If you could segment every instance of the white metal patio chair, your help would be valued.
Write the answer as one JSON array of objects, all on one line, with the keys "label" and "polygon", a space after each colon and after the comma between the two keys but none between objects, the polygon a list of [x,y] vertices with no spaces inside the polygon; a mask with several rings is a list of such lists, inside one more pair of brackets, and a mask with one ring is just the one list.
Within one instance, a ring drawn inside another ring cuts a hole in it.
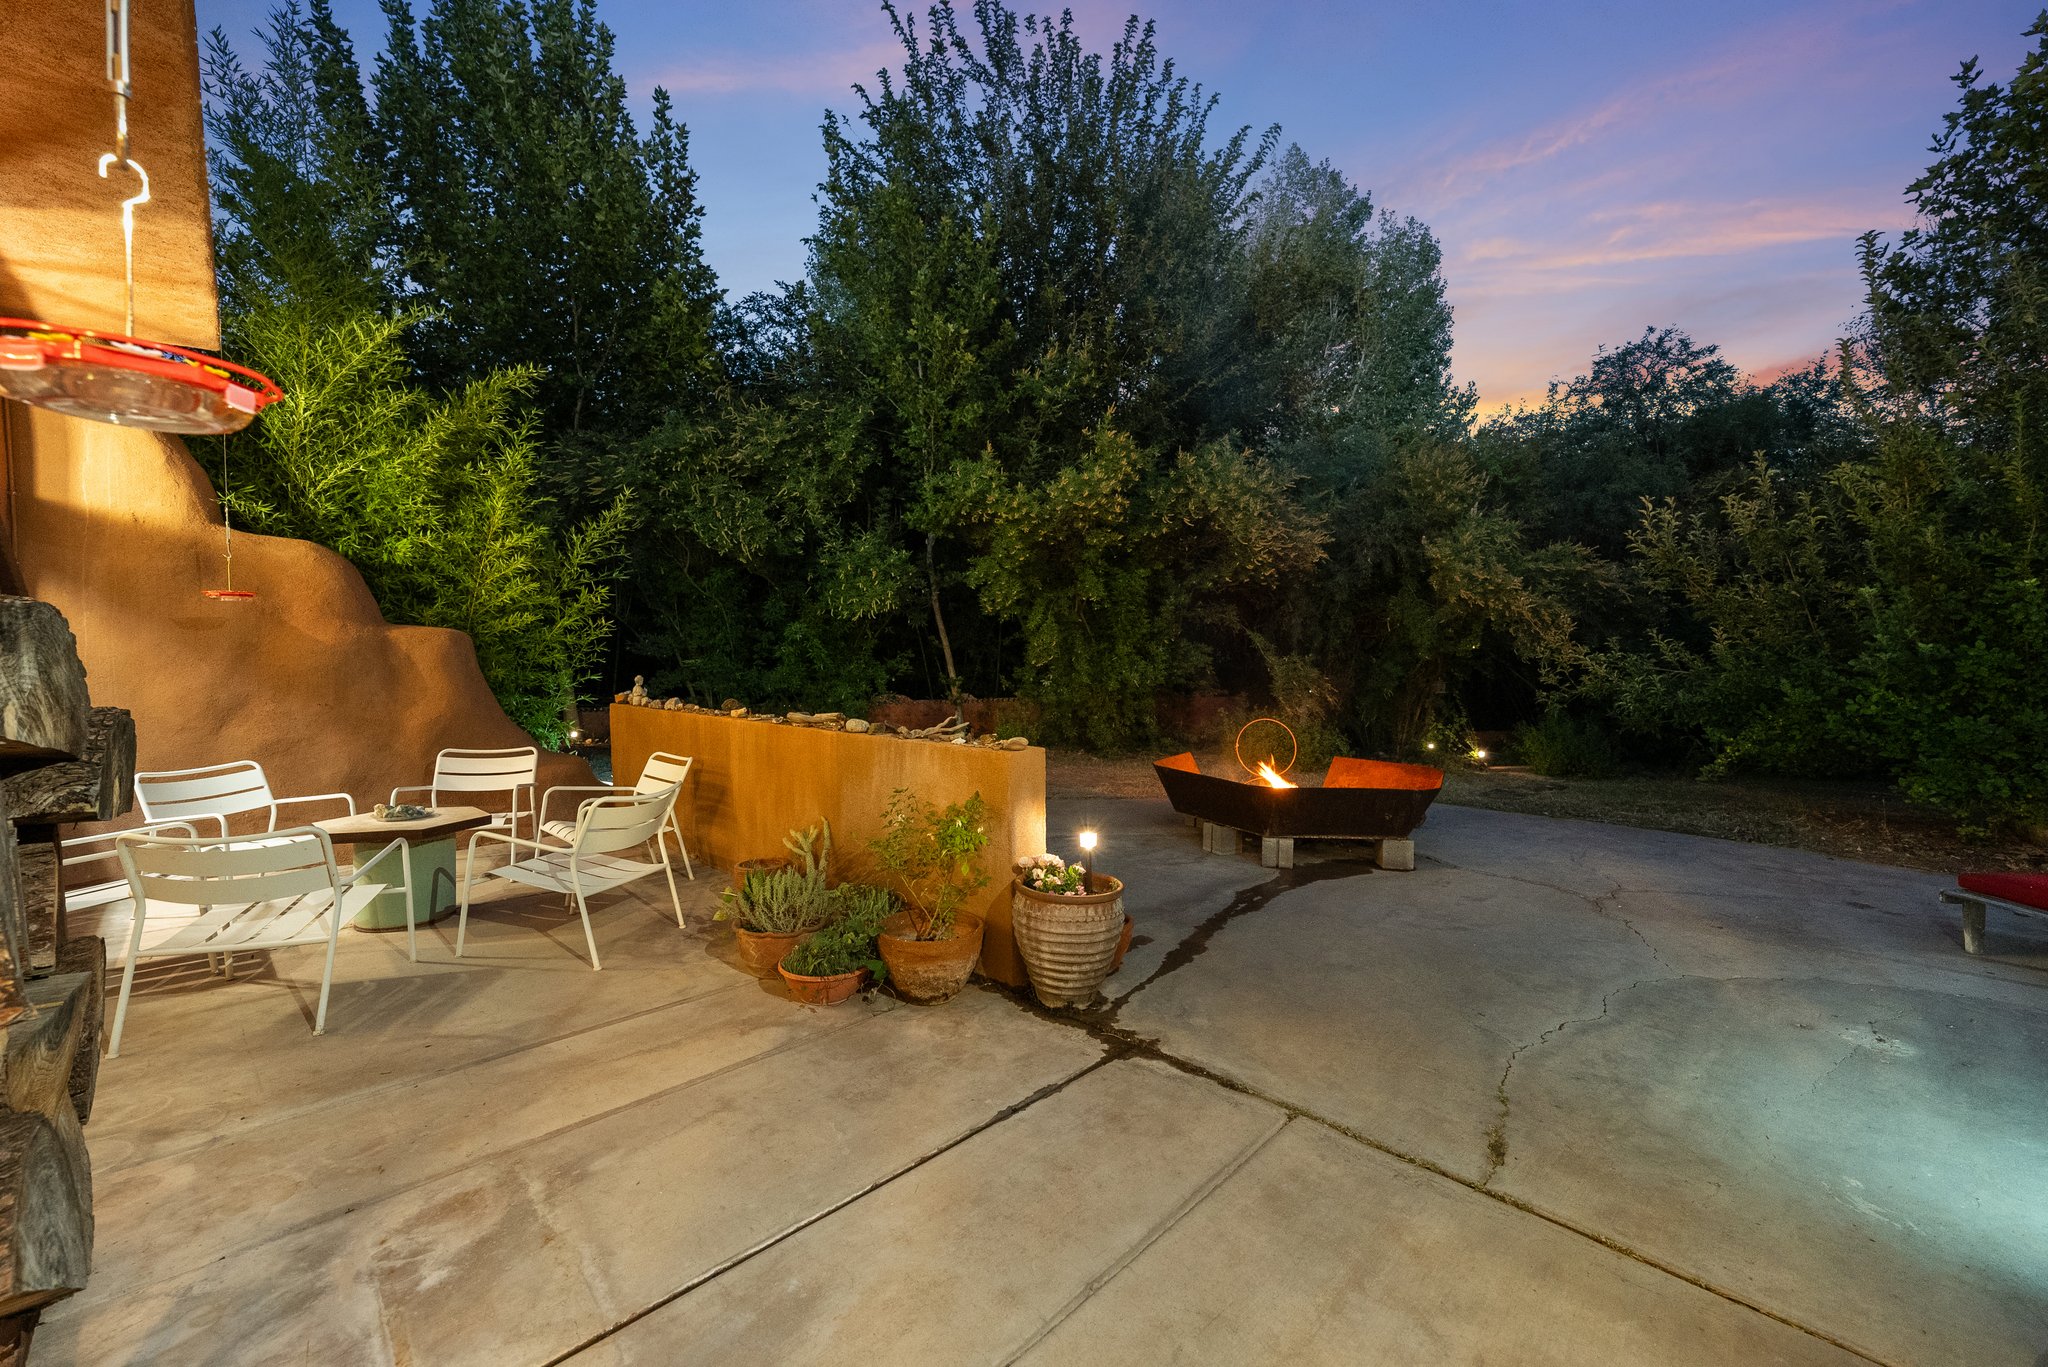
[{"label": "white metal patio chair", "polygon": [[275,831],[281,806],[322,802],[342,803],[350,815],[355,815],[354,799],[346,792],[280,797],[274,794],[262,766],[251,759],[178,770],[137,772],[134,777],[135,798],[147,825],[179,821],[209,822],[225,836],[230,817],[259,812],[265,813],[265,831]]},{"label": "white metal patio chair", "polygon": [[[508,863],[484,871],[487,877],[500,878],[563,895],[574,902],[580,915],[594,971],[601,968],[586,899],[659,872],[665,874],[679,926],[683,915],[665,843],[659,837],[679,791],[675,784],[644,793],[586,799],[579,807],[571,838],[566,842],[523,839],[506,832],[484,829],[472,833],[460,900],[456,955],[463,955],[471,893],[479,868],[475,849],[479,840],[503,841],[508,847]],[[619,857],[619,852],[649,845],[658,855],[658,862],[641,862]]]},{"label": "white metal patio chair", "polygon": [[445,795],[509,793],[510,810],[493,815],[490,830],[504,829],[517,836],[521,794],[525,793],[529,815],[534,815],[531,805],[537,781],[538,749],[532,746],[507,749],[443,749],[437,754],[432,783],[393,788],[389,801],[394,804],[400,803],[402,794],[428,794],[428,806],[441,806]]},{"label": "white metal patio chair", "polygon": [[[572,819],[547,819],[551,804],[556,794],[591,794],[612,795],[645,794],[662,787],[672,787],[680,791],[688,776],[694,758],[656,751],[649,756],[638,779],[633,785],[583,786],[559,785],[544,791],[539,806],[540,830],[566,844],[573,839],[576,822]],[[694,873],[676,812],[672,806],[657,838],[672,836],[685,865],[686,877],[694,881]]]},{"label": "white metal patio chair", "polygon": [[[329,835],[315,827],[301,827],[261,837],[179,837],[121,832],[114,842],[130,887],[134,912],[108,1056],[118,1056],[137,963],[144,957],[215,955],[325,943],[326,951],[313,1034],[323,1034],[339,929],[390,885],[363,882],[364,873],[396,851],[408,905],[408,953],[416,962],[416,936],[411,913],[409,845],[396,838],[348,875],[339,873]],[[159,920],[159,935],[150,935],[150,921]]]}]

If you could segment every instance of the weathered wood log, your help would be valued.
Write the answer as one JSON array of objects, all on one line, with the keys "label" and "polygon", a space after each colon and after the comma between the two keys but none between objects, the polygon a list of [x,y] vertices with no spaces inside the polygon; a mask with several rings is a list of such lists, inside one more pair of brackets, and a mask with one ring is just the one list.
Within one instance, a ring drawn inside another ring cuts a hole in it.
[{"label": "weathered wood log", "polygon": [[85,755],[89,698],[85,674],[71,629],[57,609],[41,601],[15,596],[0,597],[0,774]]},{"label": "weathered wood log", "polygon": [[67,938],[58,950],[58,975],[76,975],[83,981],[82,1024],[67,1090],[81,1126],[90,1122],[102,1052],[105,1019],[106,945],[102,937],[89,935]]},{"label": "weathered wood log", "polygon": [[76,1178],[84,1164],[84,1148],[74,1117],[67,1125],[40,1114],[0,1110],[0,1317],[38,1310],[83,1288],[89,1271],[91,1243],[90,1190],[79,1186]]},{"label": "weathered wood log", "polygon": [[26,957],[23,967],[24,976],[33,977],[55,971],[64,929],[60,859],[54,826],[16,826],[18,882]]},{"label": "weathered wood log", "polygon": [[27,1008],[24,986],[25,953],[15,828],[11,821],[0,821],[0,1025],[6,1025],[23,1015]]},{"label": "weathered wood log", "polygon": [[32,1336],[40,1316],[40,1309],[0,1318],[0,1367],[26,1367]]},{"label": "weathered wood log", "polygon": [[91,1172],[72,1088],[79,1053],[95,1029],[103,1003],[103,984],[90,972],[54,975],[29,984],[28,994],[34,1010],[8,1026],[0,1053],[0,1317],[38,1309],[83,1287],[89,1270],[92,1240]]},{"label": "weathered wood log", "polygon": [[132,717],[125,709],[96,707],[89,710],[84,758],[58,762],[15,774],[4,782],[6,814],[18,824],[51,825],[61,823],[109,821],[126,814],[132,807],[137,734]]}]

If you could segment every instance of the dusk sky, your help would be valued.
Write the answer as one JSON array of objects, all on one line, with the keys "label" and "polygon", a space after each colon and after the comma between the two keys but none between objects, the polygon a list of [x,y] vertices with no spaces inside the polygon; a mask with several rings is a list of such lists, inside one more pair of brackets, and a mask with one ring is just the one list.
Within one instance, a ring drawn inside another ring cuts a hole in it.
[{"label": "dusk sky", "polygon": [[[1581,372],[1598,344],[1629,340],[1649,324],[1681,326],[1746,370],[1764,377],[1823,353],[1860,307],[1852,244],[1860,231],[1909,223],[1903,189],[1923,168],[1961,60],[1974,55],[1996,81],[2010,77],[2041,0],[1668,4],[1255,5],[1214,0],[1161,0],[1144,8],[1181,72],[1222,96],[1214,131],[1276,123],[1314,159],[1330,159],[1385,208],[1422,218],[1441,241],[1456,320],[1455,373],[1478,384],[1483,410],[1541,395],[1548,381]],[[764,0],[750,5],[597,0],[643,121],[655,85],[668,88],[691,132],[709,261],[734,297],[801,274],[823,160],[818,128],[824,109],[854,110],[850,87],[899,55],[879,9],[853,0]],[[247,56],[269,0],[197,0],[201,28],[223,26]],[[1093,1],[1072,6],[1083,37],[1106,49],[1132,7]],[[374,0],[334,0],[365,58],[381,46],[382,20]]]}]

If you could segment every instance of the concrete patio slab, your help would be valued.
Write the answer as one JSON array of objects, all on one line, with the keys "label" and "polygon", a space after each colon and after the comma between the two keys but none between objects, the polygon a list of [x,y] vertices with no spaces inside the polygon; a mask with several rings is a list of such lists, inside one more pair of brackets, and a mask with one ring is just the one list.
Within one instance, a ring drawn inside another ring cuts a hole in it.
[{"label": "concrete patio slab", "polygon": [[309,1035],[318,957],[294,952],[248,961],[234,982],[152,968],[89,1127],[99,1220],[98,1270],[84,1293],[51,1309],[35,1344],[38,1363],[555,1363],[798,1361],[876,1352],[892,1362],[1770,1363],[2039,1364],[2048,1345],[2048,1209],[2032,1176],[2048,1165],[2048,925],[2000,926],[1985,957],[1969,958],[1929,875],[1687,837],[1444,807],[1422,828],[1416,872],[1378,872],[1342,847],[1304,845],[1287,873],[1203,851],[1161,801],[1055,802],[1051,829],[1101,828],[1100,867],[1125,877],[1138,940],[1096,1008],[1048,1014],[987,988],[931,1009],[868,998],[821,1011],[735,970],[709,876],[685,887],[687,931],[644,883],[593,908],[605,971],[588,969],[577,921],[552,898],[493,893],[472,920],[470,957],[452,960],[452,926],[423,932],[416,966],[398,936],[345,936],[327,1037]]},{"label": "concrete patio slab", "polygon": [[2048,1107],[2039,1060],[2048,1054],[2048,995],[2039,972],[2013,966],[2035,951],[2015,935],[2004,963],[1964,958],[1930,876],[1717,841],[1447,808],[1423,828],[1423,868],[1401,876],[1312,867],[1280,881],[1257,913],[1216,926],[1203,954],[1124,999],[1110,1019],[1167,1051],[1469,1182],[1504,1194],[1885,1362],[2031,1362],[2048,1342],[2048,1204],[2013,1184],[2048,1158]]},{"label": "concrete patio slab", "polygon": [[1285,1114],[1155,1064],[1121,1060],[1096,1071],[818,1224],[628,1327],[572,1360],[578,1366],[769,1363],[783,1367],[844,1362],[862,1334],[891,1361],[910,1363],[1011,1362],[1279,1131]]},{"label": "concrete patio slab", "polygon": [[1664,1364],[1668,1367],[1848,1367],[1856,1356],[1435,1175],[1384,1155],[1309,1121],[1296,1119],[1019,1361],[1029,1367],[1094,1364],[1279,1363],[1341,1367],[1403,1367],[1423,1363],[1504,1363],[1584,1367],[1588,1364]]}]

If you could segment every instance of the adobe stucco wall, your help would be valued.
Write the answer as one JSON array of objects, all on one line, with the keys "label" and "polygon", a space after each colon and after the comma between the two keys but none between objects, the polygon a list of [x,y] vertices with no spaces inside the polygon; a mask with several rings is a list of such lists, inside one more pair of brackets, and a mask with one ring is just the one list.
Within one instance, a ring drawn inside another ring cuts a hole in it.
[{"label": "adobe stucco wall", "polygon": [[[256,591],[253,602],[219,602],[202,595],[222,580],[222,538],[217,502],[203,474],[176,438],[62,417],[9,402],[13,553],[28,594],[58,606],[76,634],[94,702],[130,708],[137,723],[139,768],[179,768],[242,757],[261,761],[280,792],[348,791],[361,803],[384,800],[394,785],[424,782],[440,747],[532,744],[504,714],[483,681],[469,637],[456,631],[387,625],[357,571],[337,554],[307,542],[236,534],[235,585]],[[541,783],[593,781],[583,760],[547,755]]]},{"label": "adobe stucco wall", "polygon": [[937,805],[951,804],[979,793],[998,816],[982,861],[991,884],[972,909],[987,922],[979,972],[1013,986],[1025,985],[1026,976],[1011,934],[1010,871],[1017,857],[1046,849],[1046,751],[1035,747],[1014,751],[788,726],[695,713],[615,705],[611,717],[614,775],[630,783],[657,749],[691,757],[695,760],[678,807],[684,837],[700,876],[725,877],[740,859],[784,854],[783,837],[791,830],[830,820],[835,838],[834,876],[865,877],[865,844],[881,832],[881,817],[895,790],[907,788]]},{"label": "adobe stucco wall", "polygon": [[[457,632],[387,625],[353,566],[309,542],[237,535],[234,582],[258,593],[254,602],[222,603],[201,596],[222,579],[218,502],[179,439],[59,416],[0,400],[0,577],[61,609],[78,639],[95,703],[131,709],[137,722],[139,767],[160,770],[250,757],[264,764],[279,792],[350,791],[361,802],[382,800],[394,785],[424,781],[440,747],[529,745],[486,689],[469,639]],[[134,191],[133,177],[98,178],[96,158],[111,147],[113,103],[104,79],[100,0],[0,0],[9,76],[0,77],[0,313],[118,331],[124,322],[119,201]],[[149,170],[154,199],[137,212],[137,333],[208,348],[217,340],[200,120],[197,33],[191,0],[154,0],[134,8],[133,156]],[[591,782],[582,760],[551,756],[541,782]]]}]

